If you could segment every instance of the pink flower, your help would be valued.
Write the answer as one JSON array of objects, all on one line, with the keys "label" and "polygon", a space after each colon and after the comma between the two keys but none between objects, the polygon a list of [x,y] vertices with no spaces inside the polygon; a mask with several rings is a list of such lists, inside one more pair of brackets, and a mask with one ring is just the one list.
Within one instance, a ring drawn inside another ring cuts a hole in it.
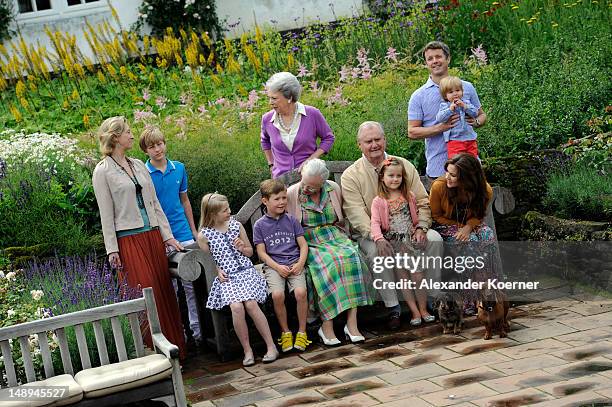
[{"label": "pink flower", "polygon": [[304,77],[309,76],[311,75],[306,67],[302,64],[300,64],[298,70],[297,78],[298,77]]},{"label": "pink flower", "polygon": [[148,90],[149,89],[145,89],[144,88],[142,97],[144,101],[148,101],[149,100],[151,95],[150,94]]},{"label": "pink flower", "polygon": [[157,117],[154,113],[149,110],[141,110],[135,109],[133,113],[134,117],[134,121],[137,122],[143,121]]},{"label": "pink flower", "polygon": [[349,104],[348,100],[343,97],[342,92],[342,87],[339,87],[335,88],[335,94],[327,99],[327,104],[330,105],[337,104],[341,106],[345,106]]},{"label": "pink flower", "polygon": [[351,70],[347,67],[343,66],[341,70],[339,71],[340,77],[339,81],[341,82],[345,82],[348,78],[348,76],[351,72]]},{"label": "pink flower", "polygon": [[388,61],[398,62],[398,60],[397,58],[399,54],[395,48],[391,47],[389,47],[387,51],[387,53],[385,57]]},{"label": "pink flower", "polygon": [[480,44],[477,48],[473,48],[471,49],[472,53],[472,57],[476,60],[479,65],[486,65],[488,62],[488,58],[482,44]]},{"label": "pink flower", "polygon": [[155,102],[156,104],[160,110],[165,108],[166,106],[167,98],[166,98],[162,96],[158,96]]},{"label": "pink flower", "polygon": [[356,67],[351,70],[351,77],[354,79],[358,78],[361,72],[360,68]]},{"label": "pink flower", "polygon": [[191,100],[192,100],[192,96],[188,94],[181,94],[179,98],[180,102],[180,104],[184,106],[190,104]]},{"label": "pink flower", "polygon": [[372,77],[372,73],[371,69],[367,68],[368,69],[362,69],[361,74],[361,79],[362,79],[366,80],[371,78]]},{"label": "pink flower", "polygon": [[310,81],[310,87],[312,91],[316,91],[319,90],[318,86],[318,82],[316,81]]},{"label": "pink flower", "polygon": [[208,110],[207,110],[205,105],[201,105],[196,109],[202,114],[204,114],[208,112]]},{"label": "pink flower", "polygon": [[177,126],[184,130],[184,129],[186,126],[186,119],[183,117],[175,119],[175,122]]}]

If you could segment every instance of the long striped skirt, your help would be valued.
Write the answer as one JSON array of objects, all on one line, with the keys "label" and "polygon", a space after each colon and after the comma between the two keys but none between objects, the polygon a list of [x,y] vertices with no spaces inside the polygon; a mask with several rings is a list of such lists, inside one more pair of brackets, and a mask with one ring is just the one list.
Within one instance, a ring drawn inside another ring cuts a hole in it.
[{"label": "long striped skirt", "polygon": [[336,226],[327,225],[305,231],[305,238],[308,243],[309,251],[307,262],[307,278],[310,288],[309,297],[323,320],[331,320],[343,311],[372,303],[372,296],[369,292],[369,286],[366,281],[367,267],[360,257],[358,247]]},{"label": "long striped skirt", "polygon": [[[119,275],[121,283],[125,281],[129,287],[139,289],[151,287],[153,291],[162,332],[170,342],[178,346],[181,360],[185,357],[185,344],[181,316],[168,269],[168,263],[163,242],[159,229],[118,238],[119,251],[123,268]],[[141,320],[141,330],[145,344],[153,350],[151,334],[147,320]]]}]

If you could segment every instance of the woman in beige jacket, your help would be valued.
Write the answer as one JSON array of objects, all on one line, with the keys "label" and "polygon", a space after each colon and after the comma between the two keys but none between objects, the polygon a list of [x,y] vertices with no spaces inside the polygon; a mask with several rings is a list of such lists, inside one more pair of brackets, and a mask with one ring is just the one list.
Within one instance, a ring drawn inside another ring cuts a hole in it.
[{"label": "woman in beige jacket", "polygon": [[[185,350],[183,332],[179,310],[171,283],[165,251],[165,247],[182,250],[181,246],[174,238],[165,215],[158,201],[153,184],[148,171],[142,161],[127,157],[125,152],[132,147],[134,139],[126,119],[121,116],[107,118],[100,127],[98,136],[101,151],[104,157],[97,165],[93,173],[93,186],[99,209],[106,250],[110,265],[118,270],[121,282],[138,289],[152,286],[155,297],[162,330],[169,341],[178,346],[182,358]],[[152,348],[152,343],[147,321],[141,327],[146,344]]]}]

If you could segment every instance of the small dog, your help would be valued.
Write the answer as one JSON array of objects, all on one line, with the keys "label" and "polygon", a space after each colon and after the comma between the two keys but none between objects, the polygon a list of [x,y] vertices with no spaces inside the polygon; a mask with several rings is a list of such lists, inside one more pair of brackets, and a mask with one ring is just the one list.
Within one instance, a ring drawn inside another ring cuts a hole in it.
[{"label": "small dog", "polygon": [[484,339],[488,340],[492,338],[492,331],[495,329],[499,331],[499,337],[503,338],[507,336],[507,330],[509,330],[509,324],[507,319],[507,315],[509,310],[509,303],[506,294],[500,290],[495,290],[485,289],[479,293],[478,308],[478,318],[485,326],[485,332]]},{"label": "small dog", "polygon": [[438,297],[435,304],[435,308],[437,312],[442,325],[444,334],[449,334],[452,328],[454,334],[460,333],[463,325],[463,313],[462,308],[463,301],[460,295],[454,292],[441,293]]}]

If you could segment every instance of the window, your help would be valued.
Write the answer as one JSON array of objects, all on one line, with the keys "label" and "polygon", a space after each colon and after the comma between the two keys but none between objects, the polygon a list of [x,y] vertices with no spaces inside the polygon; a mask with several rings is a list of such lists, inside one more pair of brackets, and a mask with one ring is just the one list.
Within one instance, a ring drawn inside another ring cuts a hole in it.
[{"label": "window", "polygon": [[73,6],[82,4],[87,3],[98,2],[101,0],[67,0],[68,7],[69,6]]},{"label": "window", "polygon": [[19,13],[25,13],[37,11],[48,10],[52,8],[50,0],[18,0]]}]

